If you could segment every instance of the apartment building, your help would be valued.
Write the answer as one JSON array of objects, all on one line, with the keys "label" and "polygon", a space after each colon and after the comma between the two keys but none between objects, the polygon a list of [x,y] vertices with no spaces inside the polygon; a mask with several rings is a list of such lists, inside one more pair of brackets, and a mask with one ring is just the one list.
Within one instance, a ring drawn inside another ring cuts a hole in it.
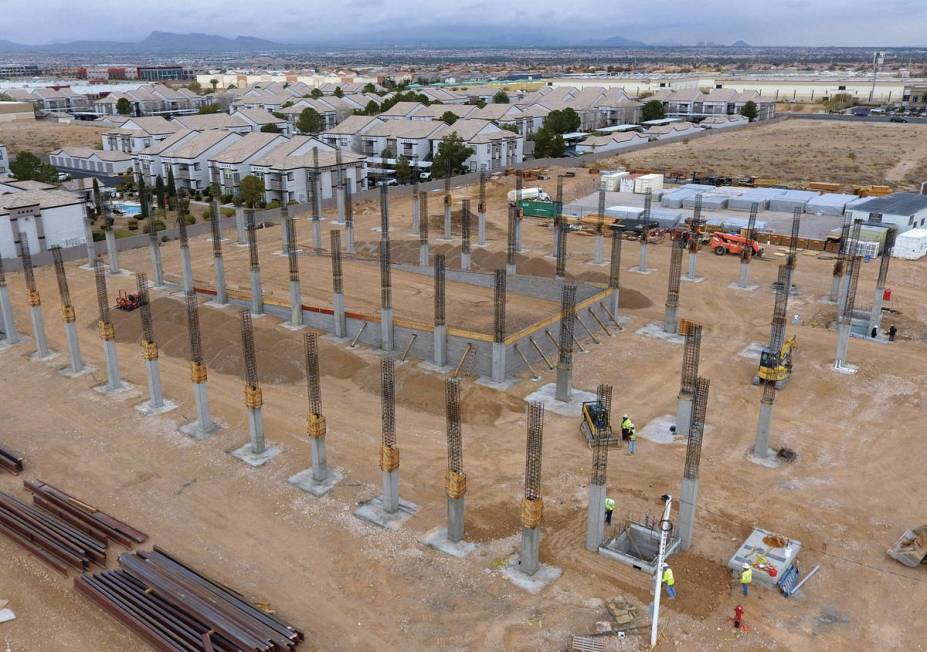
[{"label": "apartment building", "polygon": [[156,142],[134,155],[134,166],[136,175],[144,179],[146,185],[154,185],[158,176],[166,180],[166,171],[163,160],[163,155],[173,148],[179,147],[188,143],[198,136],[201,132],[188,129],[180,129],[165,139]]},{"label": "apartment building", "polygon": [[134,154],[171,135],[181,128],[160,116],[128,118],[121,126],[107,131],[101,136],[102,144],[104,151],[116,151]]},{"label": "apartment building", "polygon": [[455,134],[462,139],[465,145],[473,149],[474,153],[466,160],[465,165],[469,171],[491,171],[503,169],[523,160],[524,137],[514,132],[503,129],[488,120],[462,119],[451,125],[440,123],[438,128],[429,135],[432,157],[437,154],[442,139],[446,136]]},{"label": "apartment building", "polygon": [[134,167],[133,155],[124,151],[98,150],[89,147],[69,146],[51,151],[48,155],[49,163],[61,172],[69,174],[78,174],[105,177],[113,177],[132,171]]},{"label": "apartment building", "polygon": [[53,246],[70,247],[86,243],[86,233],[84,225],[85,203],[79,195],[61,190],[20,189],[16,185],[4,184],[4,192],[0,194],[0,258],[14,258],[18,256],[17,243],[24,239],[28,242],[30,250],[34,253],[45,251]]},{"label": "apartment building", "polygon": [[164,178],[168,177],[168,172],[172,171],[177,189],[186,189],[191,192],[201,191],[209,185],[210,181],[209,161],[244,137],[239,134],[223,130],[204,130],[184,143],[169,147],[160,154]]},{"label": "apartment building", "polygon": [[273,133],[254,132],[242,137],[236,142],[220,151],[208,160],[210,183],[218,183],[223,194],[231,194],[237,196],[239,192],[240,180],[251,173],[250,165],[254,161],[259,159],[278,146],[288,141],[284,135]]},{"label": "apartment building", "polygon": [[[334,197],[337,180],[337,155],[334,148],[310,136],[295,136],[251,163],[250,173],[263,179],[265,184],[265,200],[269,202],[274,200],[284,203],[291,201],[303,203],[311,198],[310,181],[312,174],[318,175],[322,199],[329,199]],[[344,150],[340,155],[346,185],[354,193],[366,187],[366,165],[364,156]]]}]

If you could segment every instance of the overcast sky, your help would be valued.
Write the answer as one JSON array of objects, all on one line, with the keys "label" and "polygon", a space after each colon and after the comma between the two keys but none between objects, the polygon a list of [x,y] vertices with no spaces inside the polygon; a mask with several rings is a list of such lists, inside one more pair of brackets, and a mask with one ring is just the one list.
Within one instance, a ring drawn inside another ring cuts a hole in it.
[{"label": "overcast sky", "polygon": [[753,3],[734,0],[703,0],[695,3],[678,0],[537,0],[510,2],[503,0],[279,0],[264,2],[229,0],[154,0],[139,2],[119,0],[0,0],[0,39],[32,44],[80,40],[140,41],[152,30],[255,36],[279,42],[307,44],[369,34],[415,35],[421,29],[433,28],[477,35],[481,29],[524,31],[555,35],[566,41],[579,42],[617,35],[649,43],[672,41],[688,44],[709,40],[725,44],[740,39],[758,45],[927,46],[927,0],[767,0]]}]

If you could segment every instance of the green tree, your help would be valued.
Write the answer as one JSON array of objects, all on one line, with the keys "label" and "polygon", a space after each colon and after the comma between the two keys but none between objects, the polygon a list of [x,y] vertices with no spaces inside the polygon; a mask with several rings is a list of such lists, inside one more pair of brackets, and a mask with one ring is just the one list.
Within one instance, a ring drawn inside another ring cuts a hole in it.
[{"label": "green tree", "polygon": [[566,148],[565,142],[561,134],[556,133],[546,126],[536,132],[533,137],[534,145],[534,156],[537,158],[555,158],[564,156]]},{"label": "green tree", "polygon": [[481,99],[477,99],[476,103],[474,104],[479,108],[483,108],[486,106],[486,102]]},{"label": "green tree", "polygon": [[168,167],[167,190],[168,209],[176,210],[177,191],[173,171],[173,166]]},{"label": "green tree", "polygon": [[199,114],[213,114],[221,112],[221,108],[219,104],[211,103],[213,104],[209,104],[201,106],[198,111]]},{"label": "green tree", "polygon": [[324,123],[322,116],[312,107],[307,107],[301,111],[296,122],[296,126],[299,131],[304,134],[313,133],[317,133],[323,129]]},{"label": "green tree", "polygon": [[380,105],[376,102],[374,100],[370,100],[365,107],[364,114],[370,116],[377,115],[380,111]]},{"label": "green tree", "polygon": [[394,106],[399,102],[418,102],[427,105],[437,102],[431,102],[428,97],[421,93],[416,93],[412,91],[397,93],[391,97],[383,101],[380,106],[380,111],[382,112],[386,111]]},{"label": "green tree", "polygon": [[339,98],[343,97],[344,93],[340,86],[338,86],[334,89],[333,94],[334,96]]},{"label": "green tree", "polygon": [[837,112],[853,106],[857,103],[853,96],[847,93],[838,93],[833,96],[824,102],[825,108],[830,112]]},{"label": "green tree", "polygon": [[274,123],[268,123],[263,125],[260,129],[261,132],[266,133],[281,133],[281,129]]},{"label": "green tree", "polygon": [[123,97],[118,100],[116,104],[116,108],[117,112],[121,115],[127,115],[131,114],[132,110],[132,104],[127,98]]},{"label": "green tree", "polygon": [[376,92],[376,88],[374,84],[372,83],[368,83],[364,85],[363,89],[363,93],[374,93]]},{"label": "green tree", "polygon": [[323,92],[318,88],[313,88],[310,93],[310,97],[314,99],[318,99],[322,97],[323,96]]},{"label": "green tree", "polygon": [[35,155],[27,151],[20,151],[10,164],[10,172],[19,180],[32,180],[41,165],[41,160]]},{"label": "green tree", "polygon": [[444,177],[448,171],[452,174],[462,171],[466,160],[475,153],[473,148],[466,146],[460,136],[454,132],[442,138],[432,162],[432,172],[435,177]]},{"label": "green tree", "polygon": [[758,116],[758,112],[756,103],[752,101],[747,101],[741,108],[739,112],[743,116],[747,118],[751,122],[755,120]]},{"label": "green tree", "polygon": [[451,111],[446,111],[440,116],[440,120],[444,122],[449,125],[453,124],[457,121],[458,117],[456,114]]},{"label": "green tree", "polygon": [[411,179],[412,173],[413,173],[409,159],[405,155],[401,155],[398,159],[395,167],[396,177],[399,182],[404,183]]},{"label": "green tree", "polygon": [[211,78],[209,83],[212,87],[213,92],[215,92],[217,88],[219,81],[219,80],[215,78]]},{"label": "green tree", "polygon": [[202,88],[198,81],[194,80],[187,85],[187,87],[190,91],[198,94],[202,94]]},{"label": "green tree", "polygon": [[496,92],[493,96],[492,101],[494,103],[503,103],[507,104],[510,100],[508,94],[504,90],[500,89],[500,90]]},{"label": "green tree", "polygon": [[575,132],[580,128],[581,123],[581,119],[574,109],[568,108],[561,110],[555,110],[550,112],[544,121],[544,127],[554,134],[561,134]]},{"label": "green tree", "polygon": [[97,179],[94,177],[93,182],[92,192],[95,210],[98,215],[102,214],[103,210],[103,203],[101,190]]},{"label": "green tree", "polygon": [[166,202],[166,188],[162,177],[158,175],[155,182],[155,192],[157,199],[157,203],[158,207],[162,212],[166,210],[167,203]]},{"label": "green tree", "polygon": [[644,122],[652,120],[661,119],[665,117],[665,112],[662,103],[658,100],[650,100],[642,106],[641,115],[641,121]]},{"label": "green tree", "polygon": [[253,208],[257,206],[263,199],[264,193],[264,183],[259,177],[252,175],[248,175],[241,180],[239,188],[239,197],[248,207]]}]

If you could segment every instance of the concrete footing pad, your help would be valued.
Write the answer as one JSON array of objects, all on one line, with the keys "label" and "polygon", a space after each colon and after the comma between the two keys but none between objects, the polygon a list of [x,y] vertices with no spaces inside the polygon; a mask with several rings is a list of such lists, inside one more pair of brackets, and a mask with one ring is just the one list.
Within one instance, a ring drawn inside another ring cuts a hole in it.
[{"label": "concrete footing pad", "polygon": [[26,338],[20,334],[20,340],[13,344],[11,344],[5,339],[0,340],[0,352],[8,350],[26,343]]},{"label": "concrete footing pad", "polygon": [[293,475],[288,480],[289,484],[316,497],[322,497],[329,493],[334,487],[339,482],[344,478],[343,474],[330,468],[327,471],[326,477],[320,481],[316,481],[313,477],[313,470],[310,468]]},{"label": "concrete footing pad", "polygon": [[[659,444],[680,444],[685,445],[687,441],[688,433],[673,432],[669,429],[676,425],[676,414],[667,414],[653,418],[641,428],[637,430],[638,437]],[[710,433],[714,426],[705,423],[704,430],[704,434]]]},{"label": "concrete footing pad", "polygon": [[751,342],[743,349],[737,355],[747,359],[759,361],[762,351],[766,345],[761,342]]},{"label": "concrete footing pad", "polygon": [[683,282],[697,284],[701,283],[705,281],[705,277],[700,276],[696,276],[691,278],[684,275],[679,279]]},{"label": "concrete footing pad", "polygon": [[207,301],[202,304],[203,306],[219,310],[223,310],[227,308],[232,304],[229,303],[221,304],[214,301]]},{"label": "concrete footing pad", "polygon": [[852,375],[858,372],[858,367],[854,365],[846,363],[839,365],[833,365],[832,368],[835,372],[840,373],[846,375]]},{"label": "concrete footing pad", "polygon": [[178,403],[165,399],[162,406],[157,408],[152,408],[150,401],[146,401],[138,405],[134,406],[137,411],[146,416],[153,416],[166,413],[176,409],[179,405]]},{"label": "concrete footing pad", "polygon": [[210,428],[204,429],[200,426],[199,421],[196,419],[188,423],[182,425],[177,428],[178,432],[187,436],[194,440],[199,441],[205,440],[224,427],[223,423],[213,420]]},{"label": "concrete footing pad", "polygon": [[78,378],[92,373],[98,370],[97,368],[87,364],[85,364],[83,368],[77,371],[73,371],[70,366],[63,367],[58,370],[58,373],[67,378]]},{"label": "concrete footing pad", "polygon": [[500,391],[507,391],[519,383],[519,379],[515,378],[500,382],[495,382],[489,377],[481,377],[475,381],[476,384]]},{"label": "concrete footing pad", "polygon": [[32,353],[28,356],[31,361],[40,362],[47,362],[56,359],[60,354],[56,351],[49,349],[48,354],[43,356],[38,353],[37,351]]},{"label": "concrete footing pad", "polygon": [[771,449],[767,449],[767,457],[759,457],[754,454],[752,448],[746,453],[746,459],[750,462],[757,465],[772,469],[777,469],[784,465],[784,461],[778,457],[777,452]]},{"label": "concrete footing pad", "polygon": [[428,361],[422,361],[417,366],[422,369],[428,371],[436,373],[447,374],[453,371],[454,367],[450,365],[440,366]]},{"label": "concrete footing pad", "polygon": [[295,325],[288,321],[282,323],[278,325],[285,329],[292,331],[299,331],[308,327],[305,324]]},{"label": "concrete footing pad", "polygon": [[594,401],[598,398],[596,393],[575,389],[571,393],[571,401],[563,402],[556,399],[556,383],[549,383],[544,385],[524,398],[526,402],[541,402],[545,410],[569,417],[577,417],[581,416],[583,402]]},{"label": "concrete footing pad", "polygon": [[477,548],[477,544],[465,541],[452,542],[447,539],[447,527],[438,527],[431,530],[423,536],[419,541],[423,544],[439,551],[457,558],[465,558]]},{"label": "concrete footing pad", "polygon": [[521,571],[519,559],[518,555],[514,555],[508,562],[501,572],[503,576],[515,585],[523,589],[532,594],[536,594],[560,577],[562,573],[561,569],[556,567],[541,563],[538,569],[533,575],[527,575]]},{"label": "concrete footing pad", "polygon": [[256,467],[263,465],[275,457],[281,452],[281,448],[268,442],[266,447],[263,453],[253,453],[251,443],[249,442],[239,448],[230,452],[232,456],[251,466]]},{"label": "concrete footing pad", "polygon": [[634,266],[630,268],[629,267],[628,271],[634,273],[642,274],[643,275],[647,275],[655,272],[657,270],[653,268],[642,269],[638,266]]},{"label": "concrete footing pad", "polygon": [[125,395],[131,392],[135,389],[135,386],[127,382],[123,381],[120,386],[110,390],[105,383],[91,387],[94,391],[105,396],[114,396]]},{"label": "concrete footing pad", "polygon": [[741,287],[738,282],[733,282],[728,285],[728,289],[732,289],[747,292],[754,292],[759,288],[759,284],[751,284],[745,287]]},{"label": "concrete footing pad", "polygon": [[664,331],[663,324],[659,322],[651,322],[635,331],[636,335],[647,337],[664,341],[674,344],[684,344],[685,337],[677,333],[668,333]]},{"label": "concrete footing pad", "polygon": [[419,505],[399,498],[399,507],[395,512],[389,513],[384,510],[382,496],[378,496],[371,500],[361,503],[354,512],[355,516],[376,525],[389,529],[397,529],[407,520],[419,511]]}]

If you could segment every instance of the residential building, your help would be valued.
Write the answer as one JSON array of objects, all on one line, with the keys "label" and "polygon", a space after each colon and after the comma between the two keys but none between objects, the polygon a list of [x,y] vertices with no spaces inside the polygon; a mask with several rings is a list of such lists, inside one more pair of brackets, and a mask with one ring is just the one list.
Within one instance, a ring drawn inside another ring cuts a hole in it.
[{"label": "residential building", "polygon": [[461,119],[450,125],[439,123],[439,127],[429,137],[431,142],[432,156],[436,155],[442,138],[454,133],[463,140],[464,144],[475,151],[467,160],[464,165],[471,171],[493,171],[508,167],[523,160],[524,137],[514,132],[502,129],[489,121],[481,120]]},{"label": "residential building", "polygon": [[649,142],[649,138],[645,135],[634,131],[627,131],[623,132],[615,132],[599,136],[589,136],[577,144],[575,148],[577,154],[599,153],[624,150],[637,145]]},{"label": "residential building", "polygon": [[164,178],[168,177],[168,171],[172,171],[177,189],[186,189],[192,192],[201,191],[209,185],[210,181],[209,161],[244,137],[239,134],[223,130],[207,130],[182,143],[169,147],[160,154]]},{"label": "residential building", "polygon": [[250,174],[250,164],[283,143],[287,142],[286,136],[278,133],[270,133],[254,132],[246,135],[233,144],[222,150],[208,160],[210,183],[218,183],[223,194],[239,195],[240,180]]},{"label": "residential building", "polygon": [[255,109],[238,109],[231,116],[233,121],[237,120],[249,125],[252,131],[261,131],[263,128],[271,126],[275,127],[279,133],[289,136],[291,132],[292,128],[288,121],[275,116],[266,110],[259,108]]},{"label": "residential building", "polygon": [[361,139],[365,133],[376,126],[384,124],[384,121],[374,116],[368,116],[352,115],[332,128],[326,130],[320,134],[320,139],[330,146],[362,153],[364,149],[361,143]]},{"label": "residential building", "polygon": [[690,136],[704,131],[693,123],[686,121],[680,121],[651,127],[644,132],[651,140],[662,140],[666,139]]},{"label": "residential building", "polygon": [[89,147],[69,146],[51,151],[48,155],[49,163],[61,172],[65,173],[105,177],[114,177],[132,171],[134,167],[133,154],[117,150],[97,150]]},{"label": "residential building", "polygon": [[[10,173],[10,162],[8,152],[6,147],[2,144],[0,144],[0,178]],[[2,111],[2,105],[0,105],[0,111]]]},{"label": "residential building", "polygon": [[137,117],[126,120],[120,127],[109,130],[101,136],[104,151],[119,151],[134,154],[169,136],[181,128],[180,126],[172,123],[160,116],[150,116],[148,117]]},{"label": "residential building", "polygon": [[708,117],[698,123],[698,126],[704,129],[720,129],[745,125],[749,123],[747,118],[738,114],[733,115],[718,115]]},{"label": "residential building", "polygon": [[416,158],[423,160],[427,158],[431,152],[430,137],[446,123],[438,121],[412,120],[384,120],[366,130],[360,137],[360,153],[368,157],[368,164],[375,164],[382,158],[397,158],[403,155],[410,160]]},{"label": "residential building", "polygon": [[162,155],[171,148],[180,146],[189,142],[202,132],[181,128],[163,140],[155,142],[150,146],[138,152],[134,158],[134,165],[136,176],[142,177],[147,185],[153,186],[160,175],[166,181],[166,170],[163,164]]},{"label": "residential building", "polygon": [[86,242],[86,232],[84,224],[85,203],[79,195],[61,190],[24,190],[4,184],[7,190],[0,194],[0,258],[15,258],[18,254],[17,243],[25,239],[33,253],[44,251],[54,246],[69,247],[77,246]]},{"label": "residential building", "polygon": [[757,108],[757,120],[766,120],[775,116],[775,100],[761,96],[755,91],[738,92],[730,89],[713,89],[706,94],[696,87],[677,90],[667,89],[654,94],[649,100],[654,99],[662,102],[666,116],[695,119],[719,115],[737,115],[748,102],[754,102]]},{"label": "residential building", "polygon": [[310,108],[314,109],[321,116],[323,123],[323,130],[330,129],[336,126],[340,120],[338,111],[327,100],[306,98],[300,98],[291,106],[280,109],[278,113],[286,116],[288,121],[292,125],[294,134],[297,128],[295,127],[300,115],[305,109]]},{"label": "residential building", "polygon": [[[311,173],[318,173],[322,199],[335,197],[334,187],[337,180],[337,155],[334,148],[310,136],[295,136],[251,163],[251,174],[263,178],[265,183],[266,201],[278,201],[285,203],[292,201],[303,203],[308,201],[310,196],[309,181]],[[366,171],[365,158],[361,155],[344,150],[341,154],[345,183],[352,192],[357,192],[366,186]],[[312,150],[318,150],[317,157]]]},{"label": "residential building", "polygon": [[927,84],[912,84],[904,86],[903,94],[901,98],[901,105],[909,110],[918,109],[922,110],[927,109]]}]

